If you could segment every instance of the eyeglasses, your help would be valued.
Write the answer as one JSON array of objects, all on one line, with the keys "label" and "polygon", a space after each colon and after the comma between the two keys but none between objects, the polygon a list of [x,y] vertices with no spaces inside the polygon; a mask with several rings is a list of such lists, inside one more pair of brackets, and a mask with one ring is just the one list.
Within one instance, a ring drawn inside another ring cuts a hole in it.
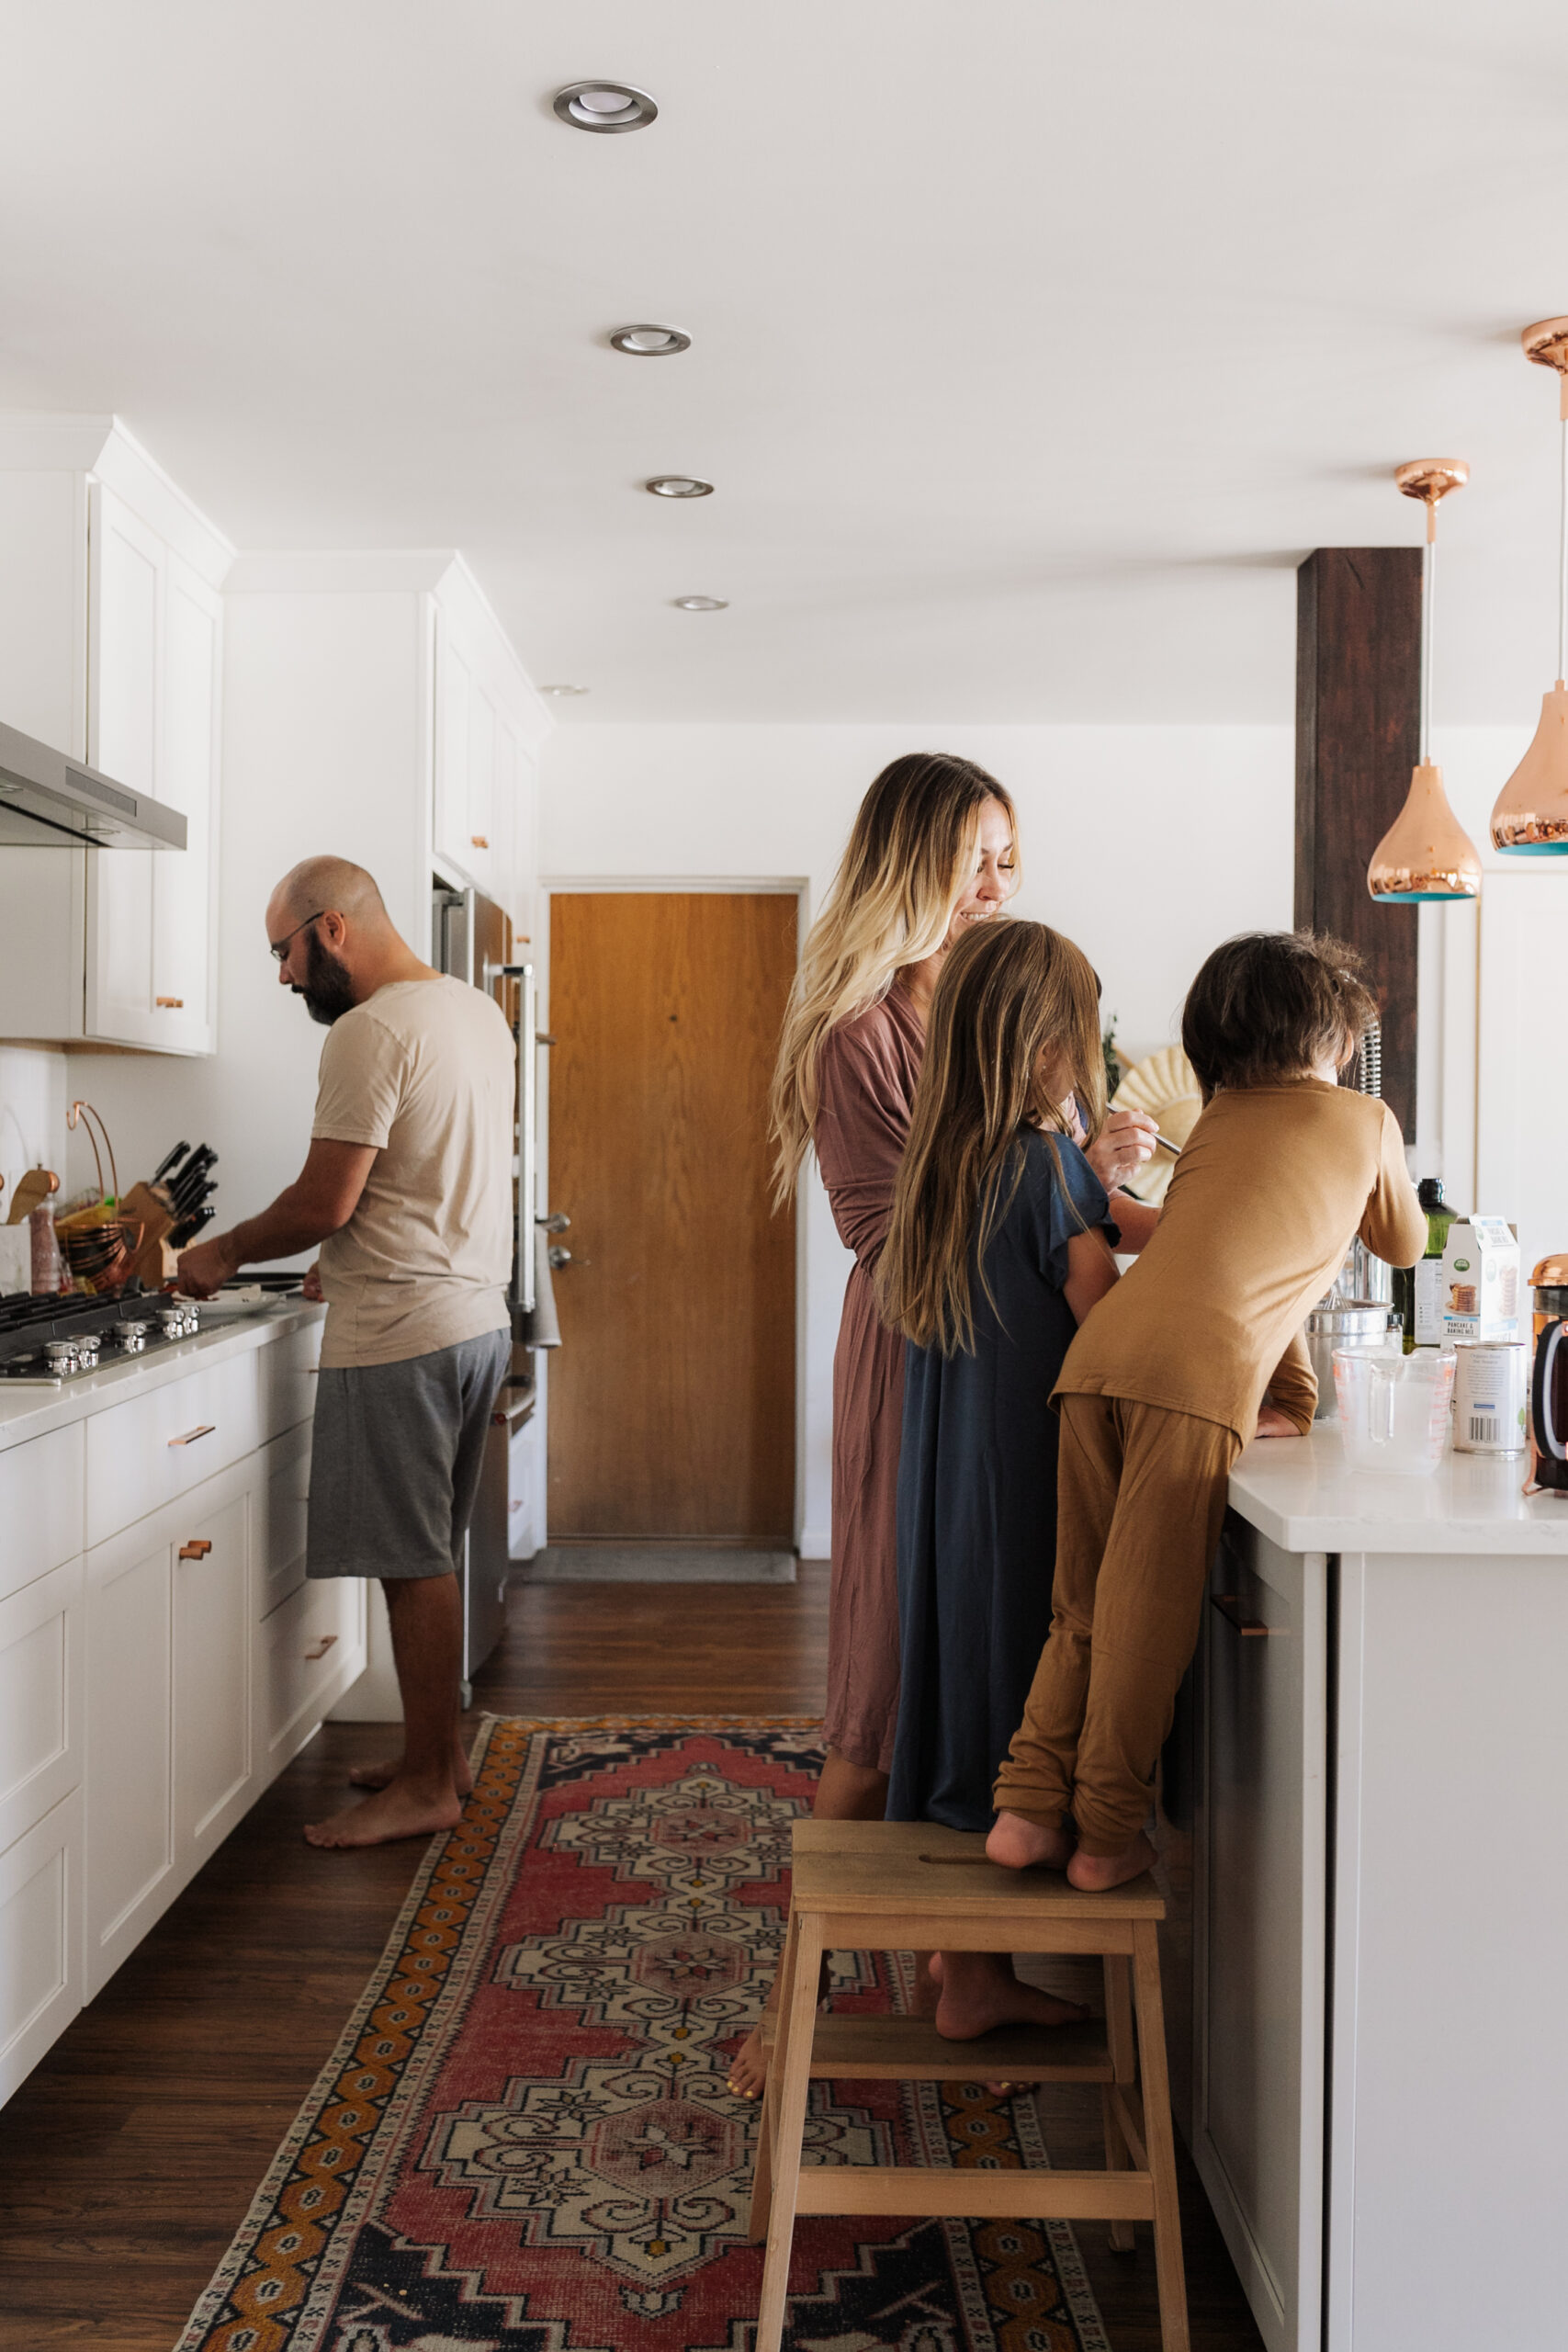
[{"label": "eyeglasses", "polygon": [[321,910],[304,919],[280,942],[269,944],[269,953],[273,959],[281,965],[286,959],[289,946],[296,936],[327,910]]}]

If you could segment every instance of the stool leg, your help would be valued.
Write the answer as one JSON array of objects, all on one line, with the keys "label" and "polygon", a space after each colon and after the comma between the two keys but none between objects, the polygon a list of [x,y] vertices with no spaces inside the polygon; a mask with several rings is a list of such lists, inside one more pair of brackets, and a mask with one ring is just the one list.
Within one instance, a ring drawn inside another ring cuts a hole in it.
[{"label": "stool leg", "polygon": [[[1115,2082],[1130,2093],[1135,2078],[1135,2053],[1129,1962],[1120,1955],[1105,1955],[1103,1963],[1107,2041]],[[1109,2089],[1102,2087],[1102,2114],[1107,2169],[1113,2171],[1131,2167],[1131,2154],[1116,2119]],[[1117,2220],[1110,2224],[1109,2243],[1113,2251],[1129,2252],[1135,2246],[1135,2228],[1132,2221]]]},{"label": "stool leg", "polygon": [[772,2203],[755,2352],[779,2352],[787,2300],[788,2279],[820,1967],[824,1946],[824,1925],[820,1915],[807,1914],[798,1921],[787,2007],[781,2002],[779,2016],[780,2040],[770,2074],[778,2077],[777,2137],[773,2152]]},{"label": "stool leg", "polygon": [[1163,2352],[1190,2352],[1169,2094],[1156,1928],[1152,1921],[1137,1920],[1134,1928],[1134,1964],[1138,2042],[1143,2081],[1143,2121],[1153,2189],[1155,2239]]},{"label": "stool leg", "polygon": [[748,2234],[753,2244],[767,2236],[772,2194],[773,2154],[777,2132],[778,2092],[783,2058],[786,2046],[797,1939],[795,1917],[792,1903],[779,1972],[779,2002],[775,2012],[773,2040],[766,2074],[759,2123]]}]

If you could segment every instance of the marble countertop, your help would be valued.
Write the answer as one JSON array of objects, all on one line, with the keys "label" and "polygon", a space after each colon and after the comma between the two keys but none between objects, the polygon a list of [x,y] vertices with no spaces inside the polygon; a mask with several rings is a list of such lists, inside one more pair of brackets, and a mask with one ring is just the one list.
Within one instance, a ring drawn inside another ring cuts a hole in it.
[{"label": "marble countertop", "polygon": [[1430,1476],[1410,1476],[1354,1471],[1348,1467],[1338,1427],[1330,1421],[1302,1439],[1256,1440],[1242,1453],[1231,1476],[1229,1501],[1240,1516],[1284,1550],[1371,1554],[1568,1554],[1568,1496],[1523,1494],[1529,1462],[1450,1452]]},{"label": "marble countertop", "polygon": [[189,1374],[224,1358],[261,1349],[325,1315],[325,1306],[289,1296],[243,1317],[231,1317],[209,1326],[192,1339],[144,1356],[107,1363],[96,1374],[66,1382],[59,1388],[0,1385],[0,1452]]}]

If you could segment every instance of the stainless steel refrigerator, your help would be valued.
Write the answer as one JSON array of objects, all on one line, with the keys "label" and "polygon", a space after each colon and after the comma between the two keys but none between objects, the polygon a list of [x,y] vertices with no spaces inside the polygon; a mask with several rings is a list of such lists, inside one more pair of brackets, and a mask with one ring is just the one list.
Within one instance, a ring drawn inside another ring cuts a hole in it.
[{"label": "stainless steel refrigerator", "polygon": [[[513,962],[512,925],[504,910],[475,889],[449,889],[437,883],[433,891],[433,962],[444,972],[488,990],[501,1004],[518,1041],[518,1145],[513,1179],[514,1257],[510,1294],[514,1341],[520,1341],[535,1302],[535,994],[533,967]],[[467,1536],[461,1577],[463,1610],[463,1699],[468,1704],[473,1673],[492,1652],[504,1628],[510,1570],[509,1535],[510,1460],[513,1437],[533,1416],[536,1398],[532,1353],[525,1345],[514,1344],[512,1373],[496,1401],[475,1512]]]}]

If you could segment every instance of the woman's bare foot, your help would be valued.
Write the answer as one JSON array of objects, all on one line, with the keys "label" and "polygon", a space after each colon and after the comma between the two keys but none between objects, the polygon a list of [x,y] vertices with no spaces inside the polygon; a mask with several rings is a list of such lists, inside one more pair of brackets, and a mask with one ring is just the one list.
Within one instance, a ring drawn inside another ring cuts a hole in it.
[{"label": "woman's bare foot", "polygon": [[1081,1848],[1075,1852],[1067,1867],[1068,1883],[1082,1891],[1108,1892],[1143,1874],[1156,1860],[1156,1850],[1145,1834],[1140,1831],[1132,1843],[1117,1855],[1103,1857],[1086,1854]]},{"label": "woman's bare foot", "polygon": [[992,1861],[1011,1869],[1039,1867],[1066,1871],[1075,1851],[1073,1838],[1063,1826],[1049,1828],[1005,1809],[999,1812],[987,1840],[987,1855]]},{"label": "woman's bare foot", "polygon": [[970,2041],[1004,2025],[1055,2026],[1077,2021],[1089,2014],[1081,2005],[1061,1999],[1019,1981],[1006,1954],[987,1952],[951,1952],[942,1955],[942,1992],[934,2022],[944,2040]]},{"label": "woman's bare foot", "polygon": [[768,2069],[768,2048],[764,2041],[762,2026],[759,2024],[748,2036],[739,2052],[730,2064],[727,2076],[727,2088],[731,2094],[750,2101],[758,2100],[765,2087]]},{"label": "woman's bare foot", "polygon": [[[350,1767],[347,1776],[350,1785],[368,1791],[383,1791],[403,1770],[403,1759],[401,1756],[372,1763]],[[453,1777],[456,1792],[459,1798],[466,1797],[473,1790],[473,1776],[467,1752],[458,1740],[454,1748]]]},{"label": "woman's bare foot", "polygon": [[454,1827],[461,1819],[462,1804],[449,1782],[417,1781],[400,1777],[359,1804],[349,1807],[322,1822],[307,1826],[304,1834],[308,1842],[320,1849],[351,1849],[434,1834]]}]

